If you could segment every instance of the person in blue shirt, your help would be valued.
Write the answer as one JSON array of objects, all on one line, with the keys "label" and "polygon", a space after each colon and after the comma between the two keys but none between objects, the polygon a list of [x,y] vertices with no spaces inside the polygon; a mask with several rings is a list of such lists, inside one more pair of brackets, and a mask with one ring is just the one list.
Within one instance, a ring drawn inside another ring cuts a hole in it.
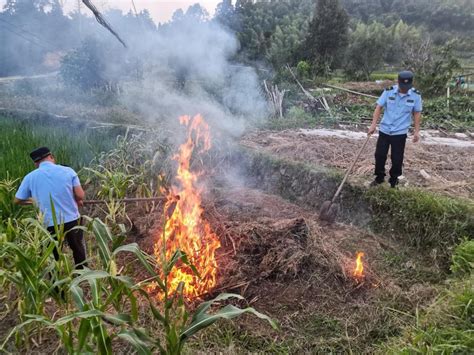
[{"label": "person in blue shirt", "polygon": [[385,165],[389,149],[391,149],[391,160],[392,164],[389,174],[390,174],[389,183],[393,189],[398,185],[398,179],[402,174],[405,147],[408,131],[412,123],[412,118],[414,122],[413,142],[416,143],[420,140],[420,130],[422,106],[422,100],[420,92],[413,88],[413,80],[414,74],[410,71],[401,71],[398,76],[398,85],[387,88],[378,99],[376,108],[373,115],[372,123],[367,134],[373,134],[376,130],[377,124],[383,111],[383,117],[380,123],[379,130],[379,135],[376,147],[375,156],[375,179],[371,184],[372,187],[383,183],[386,175],[385,170]]},{"label": "person in blue shirt", "polygon": [[[80,224],[80,218],[79,209],[83,204],[85,194],[81,186],[77,173],[71,168],[55,164],[55,158],[47,147],[42,147],[33,151],[30,155],[37,169],[27,174],[21,183],[19,188],[15,196],[15,203],[23,205],[36,204],[44,217],[43,221],[49,232],[54,235],[55,231],[53,219],[52,202],[55,208],[57,223],[64,225],[65,238],[67,243],[73,252],[73,257],[77,268],[82,268],[85,266],[86,254],[83,234],[81,229],[72,229]],[[60,258],[56,248],[53,252],[57,261]]]}]

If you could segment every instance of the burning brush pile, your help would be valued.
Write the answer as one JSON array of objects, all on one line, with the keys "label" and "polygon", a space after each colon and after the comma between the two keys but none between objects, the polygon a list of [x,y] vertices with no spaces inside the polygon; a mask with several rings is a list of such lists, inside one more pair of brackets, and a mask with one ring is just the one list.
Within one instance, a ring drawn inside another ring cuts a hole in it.
[{"label": "burning brush pile", "polygon": [[183,294],[188,299],[197,298],[207,293],[215,287],[217,272],[216,250],[221,246],[217,236],[212,230],[209,223],[203,217],[203,210],[201,202],[202,188],[197,184],[202,172],[191,171],[191,161],[194,154],[203,154],[211,148],[209,126],[200,115],[194,117],[184,116],[180,117],[180,123],[187,127],[187,137],[185,143],[180,146],[178,154],[173,159],[178,162],[177,177],[176,175],[177,184],[172,186],[168,193],[167,200],[165,204],[162,228],[156,234],[156,242],[154,248],[154,254],[159,262],[164,259],[169,261],[177,250],[185,253],[189,261],[196,268],[198,275],[189,265],[181,264],[173,269],[167,280],[171,294],[176,291],[180,283],[184,283]]},{"label": "burning brush pile", "polygon": [[167,280],[171,293],[177,290],[180,283],[184,284],[183,295],[190,300],[201,298],[215,291],[232,290],[244,294],[249,287],[263,281],[275,282],[303,279],[314,271],[325,278],[330,277],[340,285],[361,285],[365,279],[362,261],[363,253],[359,253],[357,259],[341,251],[338,245],[345,234],[353,232],[340,227],[323,228],[319,226],[315,215],[275,195],[269,195],[254,189],[217,183],[212,190],[204,190],[201,180],[205,179],[204,173],[210,170],[202,164],[202,155],[207,153],[211,147],[210,132],[208,125],[200,115],[194,117],[182,116],[179,121],[187,130],[186,139],[173,158],[178,164],[175,182],[167,193],[162,222],[156,224],[153,234],[154,244],[153,251],[158,263],[165,258],[169,260],[177,250],[183,251],[196,270],[181,262],[177,264]]}]

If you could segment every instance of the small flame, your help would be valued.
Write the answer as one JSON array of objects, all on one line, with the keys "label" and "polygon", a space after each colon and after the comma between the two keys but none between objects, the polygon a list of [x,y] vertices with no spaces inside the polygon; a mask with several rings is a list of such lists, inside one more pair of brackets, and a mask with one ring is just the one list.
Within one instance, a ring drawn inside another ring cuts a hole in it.
[{"label": "small flame", "polygon": [[356,278],[363,278],[364,276],[364,272],[363,274],[364,268],[362,261],[362,256],[363,258],[365,254],[362,252],[358,252],[357,255],[356,262],[356,266],[354,270],[353,276]]}]

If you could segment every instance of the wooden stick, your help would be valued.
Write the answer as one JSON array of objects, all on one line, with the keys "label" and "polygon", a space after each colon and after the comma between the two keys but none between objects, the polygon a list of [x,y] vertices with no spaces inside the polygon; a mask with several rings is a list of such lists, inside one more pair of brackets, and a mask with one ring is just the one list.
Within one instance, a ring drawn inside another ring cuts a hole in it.
[{"label": "wooden stick", "polygon": [[167,199],[164,197],[153,197],[151,198],[128,198],[113,200],[88,200],[84,201],[84,205],[106,204],[113,201],[114,202],[128,203],[141,202],[155,202],[164,201]]},{"label": "wooden stick", "polygon": [[343,91],[357,95],[364,96],[366,97],[378,99],[378,97],[373,95],[362,93],[336,86],[328,84],[320,84],[322,85],[331,88]]},{"label": "wooden stick", "polygon": [[372,134],[368,134],[366,139],[364,143],[359,150],[355,158],[352,162],[350,166],[347,170],[344,177],[335,194],[331,201],[331,206],[335,201],[339,195],[346,181],[354,166],[358,160],[362,152],[366,146]]}]

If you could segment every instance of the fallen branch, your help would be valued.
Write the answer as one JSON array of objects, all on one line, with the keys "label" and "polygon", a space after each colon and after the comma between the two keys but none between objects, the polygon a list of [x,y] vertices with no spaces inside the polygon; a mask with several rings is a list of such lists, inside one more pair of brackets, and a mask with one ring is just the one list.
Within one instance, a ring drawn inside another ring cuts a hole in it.
[{"label": "fallen branch", "polygon": [[303,92],[310,100],[318,102],[329,114],[332,118],[333,117],[332,112],[324,96],[321,96],[321,99],[315,97],[305,89],[299,81],[289,65],[287,63],[286,68],[287,68],[299,87]]},{"label": "fallen branch", "polygon": [[378,97],[373,95],[362,93],[351,90],[345,88],[323,83],[325,84],[320,84],[322,85],[326,87],[327,87],[343,91],[357,95],[372,98],[378,99]]},{"label": "fallen branch", "polygon": [[153,198],[129,198],[113,200],[88,200],[84,201],[84,205],[88,205],[105,204],[112,202],[126,203],[145,202],[159,202],[164,201],[167,199],[164,197],[155,197]]},{"label": "fallen branch", "polygon": [[87,7],[91,10],[95,17],[98,23],[104,27],[115,36],[124,47],[127,48],[126,44],[121,38],[113,29],[109,23],[107,22],[103,16],[95,6],[90,0],[82,0],[82,1],[85,5]]}]

